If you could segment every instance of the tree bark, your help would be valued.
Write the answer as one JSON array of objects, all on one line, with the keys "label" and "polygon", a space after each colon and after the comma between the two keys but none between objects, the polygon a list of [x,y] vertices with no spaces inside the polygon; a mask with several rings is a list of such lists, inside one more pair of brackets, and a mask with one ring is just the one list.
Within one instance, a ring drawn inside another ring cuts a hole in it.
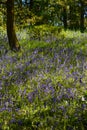
[{"label": "tree bark", "polygon": [[83,0],[80,0],[81,7],[80,18],[80,30],[83,34],[85,28],[84,27],[84,4]]},{"label": "tree bark", "polygon": [[30,0],[30,10],[32,10],[33,6],[33,0]]},{"label": "tree bark", "polygon": [[66,31],[67,27],[67,11],[66,7],[63,7],[63,20],[64,28]]},{"label": "tree bark", "polygon": [[20,50],[20,46],[17,39],[15,31],[14,20],[14,0],[7,0],[6,7],[7,5],[7,34],[10,48],[12,48],[10,49],[16,51]]}]

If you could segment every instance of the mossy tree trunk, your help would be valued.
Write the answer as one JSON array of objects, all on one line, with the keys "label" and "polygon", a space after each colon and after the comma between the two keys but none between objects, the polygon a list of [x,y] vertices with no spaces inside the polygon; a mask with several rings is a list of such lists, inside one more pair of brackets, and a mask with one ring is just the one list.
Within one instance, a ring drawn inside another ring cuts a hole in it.
[{"label": "mossy tree trunk", "polygon": [[10,49],[16,51],[20,50],[20,46],[16,36],[14,22],[14,0],[7,0],[6,4],[7,6],[7,34],[10,48],[12,48]]}]

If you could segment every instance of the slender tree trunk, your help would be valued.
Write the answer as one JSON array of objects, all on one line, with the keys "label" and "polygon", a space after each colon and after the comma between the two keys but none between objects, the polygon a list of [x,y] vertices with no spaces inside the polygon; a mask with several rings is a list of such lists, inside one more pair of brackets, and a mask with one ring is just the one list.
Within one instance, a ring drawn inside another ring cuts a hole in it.
[{"label": "slender tree trunk", "polygon": [[20,8],[22,8],[22,0],[19,0],[18,3]]},{"label": "slender tree trunk", "polygon": [[30,10],[32,10],[33,6],[33,0],[30,0]]},{"label": "slender tree trunk", "polygon": [[63,20],[64,28],[66,31],[67,27],[67,12],[66,7],[63,7]]},{"label": "slender tree trunk", "polygon": [[22,7],[22,0],[20,0],[20,4]]},{"label": "slender tree trunk", "polygon": [[10,50],[18,51],[20,48],[20,46],[17,39],[15,31],[14,20],[14,0],[7,0],[7,34],[10,48],[12,49]]},{"label": "slender tree trunk", "polygon": [[69,24],[69,28],[72,29],[73,28],[72,21],[72,11],[73,13],[72,9],[73,10],[71,5],[70,4],[69,13],[69,20],[70,20]]},{"label": "slender tree trunk", "polygon": [[82,0],[80,0],[81,7],[80,18],[80,30],[83,34],[84,30],[84,1]]}]

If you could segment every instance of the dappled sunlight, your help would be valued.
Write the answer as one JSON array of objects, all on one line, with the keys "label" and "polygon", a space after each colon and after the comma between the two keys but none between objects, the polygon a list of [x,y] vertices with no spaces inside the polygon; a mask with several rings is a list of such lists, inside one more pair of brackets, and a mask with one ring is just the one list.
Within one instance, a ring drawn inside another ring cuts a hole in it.
[{"label": "dappled sunlight", "polygon": [[87,4],[86,0],[22,0],[0,0],[0,130],[87,130]]},{"label": "dappled sunlight", "polygon": [[[67,31],[65,33],[67,37],[62,38],[61,36],[59,37],[56,36],[57,39],[53,42],[46,42],[45,40],[41,41],[37,40],[29,40],[24,30],[24,36],[23,34],[18,36],[20,42],[22,47],[20,52],[14,53],[8,49],[8,52],[4,54],[4,51],[1,52],[0,61],[0,118],[1,116],[0,123],[0,127],[4,130],[5,128],[17,130],[18,129],[30,129],[28,130],[37,129],[49,130],[51,129],[60,130],[66,128],[67,130],[72,129],[72,126],[77,129],[82,130],[83,124],[85,129],[87,122],[86,116],[87,114],[86,110],[87,106],[86,98],[87,99],[87,70],[87,52],[85,49],[86,43],[82,39],[81,33],[79,38],[73,34],[78,32],[71,32],[74,37],[68,37]],[[21,35],[26,37],[22,39]],[[86,33],[83,37],[85,38]],[[80,41],[78,45],[78,40]],[[1,50],[7,50],[6,49]],[[3,38],[4,40],[4,35]],[[49,125],[50,122],[50,127]]]}]

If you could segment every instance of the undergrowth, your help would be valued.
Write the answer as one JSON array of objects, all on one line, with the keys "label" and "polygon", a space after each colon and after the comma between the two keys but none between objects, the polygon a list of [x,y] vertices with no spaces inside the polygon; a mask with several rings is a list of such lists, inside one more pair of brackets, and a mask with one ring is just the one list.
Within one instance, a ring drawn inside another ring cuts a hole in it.
[{"label": "undergrowth", "polygon": [[[87,43],[86,45],[87,38],[86,33],[82,34],[78,32],[65,31],[61,30],[60,34],[55,32],[54,36],[54,31],[47,34],[45,34],[46,30],[39,38],[35,38],[36,34],[34,34],[35,28],[33,30],[24,30],[21,32],[17,32],[17,36],[21,45],[21,51],[16,53],[10,51],[7,45],[7,38],[5,39],[6,35],[0,36],[2,39],[0,42],[0,46],[2,46],[2,49],[0,49],[0,129],[5,130],[87,130]],[[4,39],[4,44],[3,42]]]}]

